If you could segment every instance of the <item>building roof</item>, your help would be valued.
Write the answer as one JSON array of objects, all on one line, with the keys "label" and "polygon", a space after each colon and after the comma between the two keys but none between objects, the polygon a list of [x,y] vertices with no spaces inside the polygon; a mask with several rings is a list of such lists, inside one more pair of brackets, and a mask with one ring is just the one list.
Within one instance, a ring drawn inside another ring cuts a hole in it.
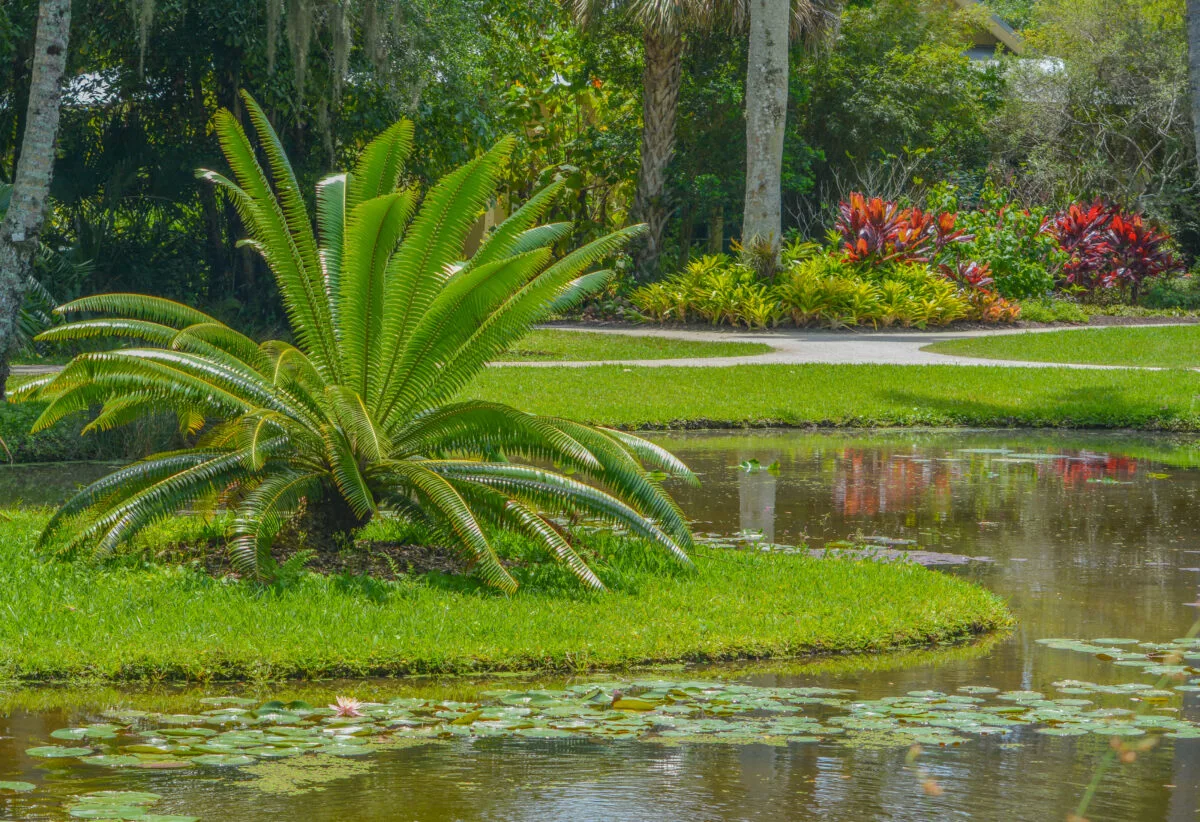
[{"label": "building roof", "polygon": [[[973,57],[977,53],[981,56],[990,56],[1000,44],[1009,51],[1018,56],[1025,52],[1025,45],[1023,39],[1012,27],[996,14],[990,12],[983,0],[954,0],[961,9],[976,11],[980,25],[975,34],[974,47],[970,50]],[[984,14],[978,14],[981,9]]]}]

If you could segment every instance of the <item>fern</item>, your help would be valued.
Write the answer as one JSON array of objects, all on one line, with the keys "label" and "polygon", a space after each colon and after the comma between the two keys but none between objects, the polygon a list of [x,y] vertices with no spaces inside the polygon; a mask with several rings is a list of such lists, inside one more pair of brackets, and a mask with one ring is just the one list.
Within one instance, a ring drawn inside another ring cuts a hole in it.
[{"label": "fern", "polygon": [[[509,593],[518,587],[491,544],[497,529],[520,533],[566,566],[585,586],[604,587],[555,522],[560,515],[586,515],[612,523],[659,545],[684,564],[693,541],[680,511],[646,466],[695,481],[688,467],[662,448],[628,433],[529,414],[502,404],[456,399],[481,369],[544,318],[602,287],[610,275],[592,269],[642,229],[628,228],[555,259],[552,248],[569,234],[569,224],[540,222],[561,189],[555,184],[536,194],[494,231],[473,258],[463,259],[464,240],[481,211],[493,197],[512,143],[507,140],[446,177],[425,195],[399,185],[414,136],[411,123],[401,121],[370,143],[351,172],[327,177],[317,184],[316,213],[310,217],[278,140],[256,102],[245,99],[259,141],[258,151],[228,111],[216,118],[216,131],[233,174],[199,173],[225,190],[246,222],[250,246],[262,254],[277,280],[296,343],[256,342],[199,310],[160,298],[128,294],[96,295],[59,307],[60,315],[89,314],[43,334],[46,341],[122,338],[129,346],[78,356],[60,374],[30,383],[18,397],[48,402],[37,429],[100,405],[90,429],[107,430],[168,408],[178,416],[181,430],[198,436],[195,447],[134,463],[82,490],[51,519],[42,539],[68,533],[72,544],[109,552],[149,524],[216,498],[231,508],[228,548],[232,563],[243,574],[265,579],[298,573],[301,560],[281,566],[272,558],[271,545],[289,520],[316,530],[310,544],[325,545],[382,512],[418,523],[464,553],[481,579]],[[540,466],[559,465],[574,478]]]}]

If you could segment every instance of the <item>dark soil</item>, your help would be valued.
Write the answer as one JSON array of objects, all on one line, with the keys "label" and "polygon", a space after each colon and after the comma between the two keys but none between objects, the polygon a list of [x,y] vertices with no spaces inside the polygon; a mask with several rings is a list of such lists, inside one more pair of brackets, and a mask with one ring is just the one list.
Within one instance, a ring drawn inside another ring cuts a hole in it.
[{"label": "dark soil", "polygon": [[[318,550],[303,567],[308,571],[326,575],[367,575],[378,579],[393,580],[405,576],[417,576],[432,573],[452,575],[467,575],[471,569],[471,563],[457,553],[443,547],[382,542],[359,541],[340,550]],[[208,544],[171,546],[155,556],[158,561],[183,563],[199,561],[207,573],[215,578],[240,576],[231,565],[223,541],[212,540]],[[271,553],[280,566],[296,553],[296,548],[276,546]]]}]

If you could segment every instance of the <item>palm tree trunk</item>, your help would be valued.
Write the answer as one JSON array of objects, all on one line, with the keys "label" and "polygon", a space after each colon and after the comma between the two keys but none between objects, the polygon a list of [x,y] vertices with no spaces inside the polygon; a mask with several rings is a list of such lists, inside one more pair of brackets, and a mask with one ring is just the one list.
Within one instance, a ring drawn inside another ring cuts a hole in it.
[{"label": "palm tree trunk", "polygon": [[9,208],[0,229],[0,399],[3,395],[9,372],[8,358],[15,342],[25,287],[44,222],[54,161],[54,146],[58,130],[62,89],[70,27],[70,0],[41,0],[39,10],[25,128]]},{"label": "palm tree trunk", "polygon": [[1198,174],[1200,174],[1200,0],[1187,0],[1186,5],[1187,36],[1188,44],[1188,66],[1192,123],[1198,166]]},{"label": "palm tree trunk", "polygon": [[643,124],[640,165],[634,211],[637,217],[648,225],[648,230],[636,252],[638,276],[646,280],[653,275],[660,255],[668,212],[665,200],[666,172],[674,150],[674,136],[682,69],[682,36],[675,30],[662,31],[653,26],[646,26],[643,34],[644,56],[643,91]]},{"label": "palm tree trunk", "polygon": [[750,26],[746,96],[746,180],[742,242],[747,249],[758,246],[772,249],[773,256],[778,254],[781,229],[781,177],[788,84],[788,45],[790,6],[789,0],[750,0]]}]

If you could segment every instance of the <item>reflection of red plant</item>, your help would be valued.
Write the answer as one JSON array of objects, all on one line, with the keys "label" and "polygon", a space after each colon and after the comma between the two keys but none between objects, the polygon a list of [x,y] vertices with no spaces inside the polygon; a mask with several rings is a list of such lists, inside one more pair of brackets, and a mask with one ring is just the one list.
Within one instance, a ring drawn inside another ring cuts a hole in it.
[{"label": "reflection of red plant", "polygon": [[956,215],[950,212],[934,215],[917,208],[902,209],[899,204],[876,197],[868,199],[861,193],[851,193],[849,200],[840,203],[836,230],[842,235],[846,260],[853,262],[866,262],[874,264],[893,262],[929,263],[948,243],[968,241],[972,238],[956,228]]}]

